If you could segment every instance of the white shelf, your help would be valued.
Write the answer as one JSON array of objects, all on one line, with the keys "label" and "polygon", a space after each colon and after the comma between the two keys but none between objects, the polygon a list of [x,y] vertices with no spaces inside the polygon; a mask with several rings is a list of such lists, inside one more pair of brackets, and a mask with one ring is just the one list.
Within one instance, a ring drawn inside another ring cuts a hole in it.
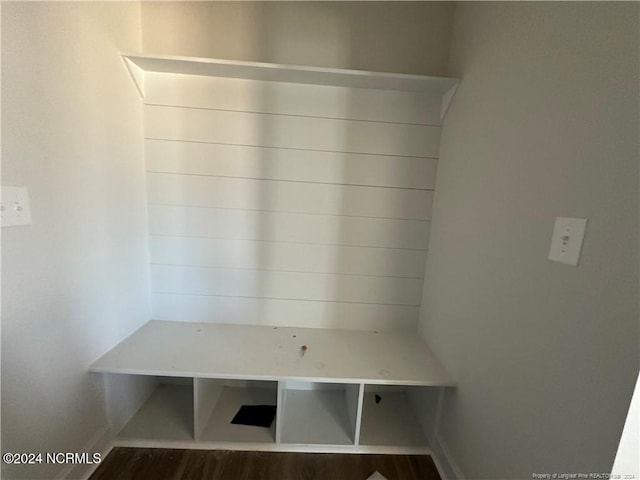
[{"label": "white shelf", "polygon": [[351,429],[344,389],[333,389],[331,390],[287,390],[285,394],[282,429],[281,443],[295,444],[344,445],[354,445],[354,438]]},{"label": "white shelf", "polygon": [[150,72],[162,72],[195,75],[237,78],[269,81],[337,86],[373,89],[426,92],[444,94],[453,88],[458,82],[456,78],[426,76],[394,73],[376,72],[332,68],[288,65],[192,57],[142,54],[123,54],[124,58],[133,63],[143,71]]},{"label": "white shelf", "polygon": [[[454,382],[416,333],[379,333],[359,331],[252,326],[156,321],[150,321],[90,366],[90,371],[176,377],[193,377],[244,380],[292,380],[337,383],[436,386],[453,386]],[[301,348],[304,344],[308,347],[303,356]]]},{"label": "white shelf", "polygon": [[421,429],[407,396],[407,392],[388,391],[376,393],[381,396],[381,401],[376,404],[375,399],[376,392],[365,392],[364,397],[360,436],[360,445],[373,446],[392,446],[427,447],[428,443]]},{"label": "white shelf", "polygon": [[207,423],[202,432],[199,440],[205,442],[275,443],[276,418],[269,428],[232,424],[231,421],[242,405],[276,405],[277,399],[277,388],[256,388],[250,387],[224,387]]},{"label": "white shelf", "polygon": [[193,441],[193,394],[191,385],[176,385],[160,384],[148,399],[133,417],[118,434],[118,439],[143,439],[181,441]]}]

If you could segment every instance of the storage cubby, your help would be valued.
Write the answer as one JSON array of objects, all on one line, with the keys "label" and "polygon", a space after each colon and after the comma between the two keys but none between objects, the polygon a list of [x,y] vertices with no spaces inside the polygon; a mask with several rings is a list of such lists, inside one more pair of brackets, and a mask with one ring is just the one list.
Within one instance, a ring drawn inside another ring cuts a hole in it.
[{"label": "storage cubby", "polygon": [[[116,445],[144,447],[245,449],[272,451],[395,453],[428,454],[428,438],[433,434],[442,387],[452,386],[453,382],[422,341],[412,334],[281,327],[243,326],[151,321],[93,364],[92,371],[105,373],[110,397],[110,416],[115,425],[125,425],[116,439]],[[232,424],[232,420],[242,405],[276,405],[276,419],[267,427]]]},{"label": "storage cubby", "polygon": [[189,378],[178,378],[158,377],[156,387],[148,398],[118,434],[118,439],[141,439],[175,441],[189,441],[194,439],[193,408],[193,381]]},{"label": "storage cubby", "polygon": [[[416,406],[421,405],[425,393],[436,393],[432,387],[415,387],[372,385],[366,385],[364,391],[361,427],[360,434],[360,445],[366,446],[411,447],[428,447],[428,441],[425,435],[423,426],[416,412]],[[429,405],[425,404],[421,406],[427,411]]]},{"label": "storage cubby", "polygon": [[280,382],[281,413],[279,442],[285,444],[346,445],[354,445],[356,441],[360,385],[354,384],[338,384],[307,382]]},{"label": "storage cubby", "polygon": [[253,381],[237,381],[195,378],[194,387],[196,419],[195,421],[196,439],[205,442],[228,442],[275,443],[276,421],[275,417],[270,427],[231,424],[232,419],[243,405],[277,405],[277,382]]}]

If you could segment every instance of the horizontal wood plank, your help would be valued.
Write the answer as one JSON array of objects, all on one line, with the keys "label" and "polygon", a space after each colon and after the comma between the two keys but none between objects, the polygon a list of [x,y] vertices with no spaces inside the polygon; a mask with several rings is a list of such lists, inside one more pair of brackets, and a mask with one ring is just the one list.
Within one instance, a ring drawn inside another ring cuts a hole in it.
[{"label": "horizontal wood plank", "polygon": [[193,322],[223,323],[278,326],[296,326],[314,328],[337,328],[351,330],[376,330],[380,331],[401,330],[413,331],[417,327],[419,308],[415,306],[383,305],[332,302],[209,296],[162,294],[152,294],[152,318],[159,320],[176,320]]},{"label": "horizontal wood plank", "polygon": [[150,72],[145,75],[145,104],[194,107],[254,112],[391,122],[440,125],[441,93],[414,92],[352,88],[336,86],[272,82],[244,79]]},{"label": "horizontal wood plank", "polygon": [[419,249],[427,249],[430,222],[425,221],[401,220],[380,218],[352,217],[329,215],[314,215],[294,213],[158,205],[148,205],[149,233],[153,235],[168,235],[273,241],[336,245],[343,245]]},{"label": "horizontal wood plank", "polygon": [[438,159],[404,157],[281,149],[235,145],[182,142],[154,140],[145,140],[145,151],[147,170],[151,172],[177,173],[216,176],[340,184],[361,185],[419,189],[434,189]]},{"label": "horizontal wood plank", "polygon": [[376,154],[398,156],[437,157],[439,148],[440,127],[409,124],[385,123],[309,117],[301,117],[228,111],[146,105],[144,109],[144,121],[145,138],[287,148]]},{"label": "horizontal wood plank", "polygon": [[387,249],[350,246],[331,246],[315,244],[298,244],[245,240],[150,236],[150,251],[151,263],[160,264],[274,270],[325,273],[334,273],[422,278],[424,274],[426,251],[422,250]]},{"label": "horizontal wood plank", "polygon": [[417,279],[290,272],[229,269],[161,265],[151,265],[152,293],[169,293],[264,298],[365,303],[416,306],[420,304],[423,283],[422,279]]},{"label": "horizontal wood plank", "polygon": [[147,173],[147,196],[149,203],[159,204],[212,207],[325,214],[425,220],[429,217],[433,200],[433,191],[392,189],[375,187],[348,186],[262,180]]}]

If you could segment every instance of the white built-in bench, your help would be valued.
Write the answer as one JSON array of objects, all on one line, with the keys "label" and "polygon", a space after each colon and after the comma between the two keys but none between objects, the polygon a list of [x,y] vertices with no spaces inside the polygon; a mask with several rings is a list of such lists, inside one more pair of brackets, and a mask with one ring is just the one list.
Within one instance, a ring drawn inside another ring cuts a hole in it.
[{"label": "white built-in bench", "polygon": [[[92,364],[90,371],[104,373],[110,389],[118,392],[118,381],[144,380],[148,398],[120,430],[115,443],[120,446],[335,452],[428,453],[431,430],[435,425],[441,388],[454,386],[454,382],[420,338],[415,333],[401,333],[155,321],[151,321]],[[276,419],[270,429],[229,423],[240,406],[246,404],[277,404]],[[128,402],[126,398],[111,394],[109,411],[119,411],[113,401]]]},{"label": "white built-in bench", "polygon": [[[441,123],[459,82],[452,78],[133,53],[123,57],[143,99],[153,317],[163,320],[223,321],[227,324],[151,321],[93,364],[90,369],[104,376],[109,414],[118,445],[271,450],[426,453],[436,425],[443,389],[454,384],[417,333]],[[240,405],[277,404],[277,416],[270,429],[229,423]],[[292,328],[273,325],[302,325],[315,328]],[[325,329],[336,325],[349,330]]]}]

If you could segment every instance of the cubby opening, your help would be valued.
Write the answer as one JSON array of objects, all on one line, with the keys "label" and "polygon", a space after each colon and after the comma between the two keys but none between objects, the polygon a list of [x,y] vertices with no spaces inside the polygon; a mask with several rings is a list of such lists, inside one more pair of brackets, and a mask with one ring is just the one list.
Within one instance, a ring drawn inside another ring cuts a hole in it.
[{"label": "cubby opening", "polygon": [[275,443],[276,422],[275,417],[269,427],[248,425],[232,424],[232,420],[242,406],[247,405],[251,406],[264,405],[277,406],[277,382],[261,381],[227,380],[196,378],[194,385],[194,398],[196,439],[201,441],[222,442]]},{"label": "cubby opening", "polygon": [[355,445],[358,428],[357,424],[360,393],[360,384],[343,384],[312,382],[289,382],[280,382],[281,413],[280,426],[280,442],[288,444],[342,445]]},{"label": "cubby opening", "polygon": [[436,413],[437,397],[441,389],[434,387],[414,387],[400,386],[366,385],[364,389],[363,404],[360,437],[360,445],[367,446],[412,447],[429,447],[429,442],[425,433],[433,422]]},{"label": "cubby opening", "polygon": [[158,384],[148,398],[121,430],[118,435],[118,439],[133,439],[181,441],[189,441],[194,439],[193,416],[193,380],[189,378],[163,377],[149,377]]}]

